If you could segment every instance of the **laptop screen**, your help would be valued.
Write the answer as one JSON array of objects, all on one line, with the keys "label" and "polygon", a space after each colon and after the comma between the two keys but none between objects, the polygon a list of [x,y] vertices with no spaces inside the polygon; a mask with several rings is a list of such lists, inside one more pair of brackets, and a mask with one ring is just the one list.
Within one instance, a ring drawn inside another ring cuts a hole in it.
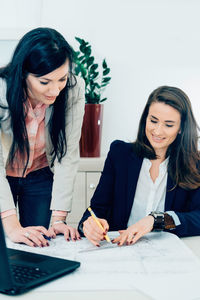
[{"label": "laptop screen", "polygon": [[0,218],[0,264],[1,268],[0,273],[0,290],[8,290],[12,289],[13,285],[13,280],[11,274],[9,262],[6,245],[4,233],[2,224],[1,217]]}]

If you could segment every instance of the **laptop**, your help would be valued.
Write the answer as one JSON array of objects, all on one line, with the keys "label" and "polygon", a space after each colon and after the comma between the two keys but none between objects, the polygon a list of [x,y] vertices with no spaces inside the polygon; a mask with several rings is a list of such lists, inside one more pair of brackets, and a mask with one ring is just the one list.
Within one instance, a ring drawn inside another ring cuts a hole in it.
[{"label": "laptop", "polygon": [[17,295],[25,292],[44,283],[69,273],[75,270],[80,266],[80,262],[57,258],[49,256],[37,254],[19,250],[12,249],[6,248],[5,238],[2,223],[0,217],[0,293],[11,295]]}]

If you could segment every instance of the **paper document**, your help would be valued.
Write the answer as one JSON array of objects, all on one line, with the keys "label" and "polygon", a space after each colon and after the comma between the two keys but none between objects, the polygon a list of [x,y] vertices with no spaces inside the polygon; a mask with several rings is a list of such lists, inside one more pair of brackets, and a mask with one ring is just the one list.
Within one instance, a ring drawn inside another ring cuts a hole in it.
[{"label": "paper document", "polygon": [[[184,243],[176,236],[172,234],[164,232],[150,233],[143,237],[134,245],[120,247],[106,242],[101,243],[101,248],[93,246],[88,240],[84,238],[80,241],[72,242],[66,242],[63,236],[58,236],[50,241],[50,247],[38,248],[32,248],[25,245],[14,244],[7,239],[7,246],[12,248],[79,261],[81,262],[81,267],[76,271],[64,277],[40,287],[37,289],[43,291],[52,291],[105,290],[128,290],[139,289],[148,295],[153,299],[172,300],[191,300],[200,297],[199,279],[200,277],[200,261]],[[119,234],[116,232],[109,232],[109,237],[112,239]]]}]

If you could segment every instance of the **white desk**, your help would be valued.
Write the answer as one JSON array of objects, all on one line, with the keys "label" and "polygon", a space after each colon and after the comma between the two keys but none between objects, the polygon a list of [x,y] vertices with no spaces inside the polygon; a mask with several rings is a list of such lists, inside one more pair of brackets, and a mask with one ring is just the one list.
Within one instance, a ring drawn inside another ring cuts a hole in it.
[{"label": "white desk", "polygon": [[[144,295],[139,291],[123,291],[125,290],[119,291],[111,291],[113,290],[105,291],[88,291],[66,292],[43,292],[33,290],[25,294],[19,296],[15,296],[15,299],[24,300],[46,300],[44,299],[52,300],[56,300],[54,299],[61,300],[98,300],[106,299],[113,300],[120,300],[124,299],[129,300],[148,300],[153,299]],[[198,237],[193,237],[183,238],[182,240],[200,259],[200,236]],[[10,296],[0,294],[0,300],[10,299]],[[200,296],[199,299],[196,298],[195,300],[200,300]]]}]

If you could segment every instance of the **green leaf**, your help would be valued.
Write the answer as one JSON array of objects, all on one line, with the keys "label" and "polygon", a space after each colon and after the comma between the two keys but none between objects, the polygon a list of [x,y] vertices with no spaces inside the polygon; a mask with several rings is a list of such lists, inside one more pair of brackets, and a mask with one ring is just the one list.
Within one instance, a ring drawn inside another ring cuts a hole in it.
[{"label": "green leaf", "polygon": [[95,87],[99,89],[102,87],[97,83],[94,83]]},{"label": "green leaf", "polygon": [[85,57],[82,61],[81,63],[84,64],[88,63],[87,62],[87,58],[84,56]]},{"label": "green leaf", "polygon": [[94,61],[94,57],[92,55],[87,61],[87,67],[91,66],[92,65]]},{"label": "green leaf", "polygon": [[75,57],[78,57],[80,55],[80,51],[74,51],[73,53]]},{"label": "green leaf", "polygon": [[89,57],[91,54],[91,46],[87,46],[85,49],[85,55],[87,55]]},{"label": "green leaf", "polygon": [[107,75],[110,71],[110,68],[108,68],[103,71],[103,76]]},{"label": "green leaf", "polygon": [[82,44],[81,46],[80,44],[80,51],[85,54],[86,49],[87,47],[86,46]]},{"label": "green leaf", "polygon": [[78,37],[75,37],[76,40],[81,44],[82,44],[84,40]]},{"label": "green leaf", "polygon": [[98,68],[98,64],[93,64],[90,69],[90,71],[94,71]]},{"label": "green leaf", "polygon": [[102,82],[105,83],[109,81],[110,81],[111,77],[106,77],[104,78],[103,78]]},{"label": "green leaf", "polygon": [[76,75],[80,75],[79,74],[81,71],[81,69],[79,65],[78,64],[75,68],[75,70],[74,70]]},{"label": "green leaf", "polygon": [[75,38],[79,43],[81,45],[85,46],[89,44],[89,43],[85,41],[86,40],[76,37]]},{"label": "green leaf", "polygon": [[82,61],[85,57],[85,55],[83,55],[77,58],[79,59],[77,60]]},{"label": "green leaf", "polygon": [[80,64],[81,72],[81,73],[84,78],[87,74],[87,69],[83,67],[85,66],[81,65]]},{"label": "green leaf", "polygon": [[105,70],[107,68],[107,64],[105,59],[104,58],[102,65],[102,66]]},{"label": "green leaf", "polygon": [[83,39],[78,37],[74,37],[79,44],[79,51],[74,52],[74,71],[76,75],[80,75],[85,81],[85,103],[98,103],[103,102],[108,99],[106,98],[101,99],[101,95],[105,88],[110,82],[111,77],[106,76],[110,73],[110,68],[107,67],[106,59],[103,60],[102,65],[103,70],[101,77],[98,71],[99,64],[95,63],[94,64],[95,58],[91,55],[92,51],[91,45]]},{"label": "green leaf", "polygon": [[101,88],[104,87],[106,87],[109,83],[110,82],[105,82],[107,83],[101,84]]},{"label": "green leaf", "polygon": [[94,72],[91,74],[91,78],[93,78],[93,79],[97,77],[99,74],[99,72]]}]

